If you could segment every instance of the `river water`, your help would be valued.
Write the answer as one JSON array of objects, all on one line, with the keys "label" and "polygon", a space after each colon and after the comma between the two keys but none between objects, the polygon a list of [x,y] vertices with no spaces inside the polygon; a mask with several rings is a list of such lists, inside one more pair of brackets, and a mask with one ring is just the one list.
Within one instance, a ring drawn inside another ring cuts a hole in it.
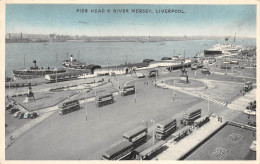
[{"label": "river water", "polygon": [[[223,43],[223,40],[188,40],[186,41],[176,41],[154,42],[147,42],[143,43],[139,42],[61,42],[39,43],[12,43],[6,44],[6,53],[5,60],[6,76],[12,76],[12,70],[19,68],[27,68],[33,65],[32,64],[33,60],[36,60],[39,67],[61,68],[61,62],[72,54],[76,59],[84,62],[87,64],[95,64],[103,66],[124,64],[125,62],[130,63],[142,62],[146,58],[157,60],[159,60],[163,57],[171,57],[179,54],[183,55],[185,50],[185,57],[193,57],[198,51],[202,51],[206,49],[212,48],[213,45],[219,43]],[[237,40],[235,44],[247,46],[256,46],[256,39],[248,39],[246,40]]]}]

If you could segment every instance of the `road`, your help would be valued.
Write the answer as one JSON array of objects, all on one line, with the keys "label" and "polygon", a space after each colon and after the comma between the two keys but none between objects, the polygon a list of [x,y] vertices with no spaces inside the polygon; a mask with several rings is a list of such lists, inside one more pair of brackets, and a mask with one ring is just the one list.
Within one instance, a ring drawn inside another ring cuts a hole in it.
[{"label": "road", "polygon": [[[201,107],[203,116],[207,114],[207,104],[204,100],[178,92],[174,102],[172,99],[172,91],[154,87],[150,79],[146,78],[136,81],[137,94],[136,95],[136,104],[134,95],[124,97],[118,96],[115,97],[115,103],[110,105],[99,108],[97,108],[93,102],[83,105],[79,111],[68,114],[64,116],[60,116],[56,113],[23,135],[6,150],[6,160],[77,160],[92,159],[100,159],[101,155],[105,148],[119,140],[122,139],[122,134],[127,131],[142,123],[142,121],[147,121],[149,127],[152,127],[151,119],[153,119],[157,122],[169,117],[180,117],[187,109],[191,108]],[[210,103],[212,112],[217,113],[227,108]],[[86,121],[86,109],[87,107],[88,119]],[[178,71],[175,75],[181,74]],[[148,85],[143,84],[148,81]],[[173,73],[170,74],[165,76],[173,75]],[[198,75],[199,76],[206,76],[204,75]]]}]

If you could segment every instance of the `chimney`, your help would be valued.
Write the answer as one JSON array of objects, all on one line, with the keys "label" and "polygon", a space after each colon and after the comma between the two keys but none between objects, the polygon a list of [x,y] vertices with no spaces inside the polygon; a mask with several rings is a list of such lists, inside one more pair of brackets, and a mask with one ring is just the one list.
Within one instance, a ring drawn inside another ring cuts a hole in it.
[{"label": "chimney", "polygon": [[73,55],[71,55],[71,63],[73,60]]},{"label": "chimney", "polygon": [[22,38],[22,31],[21,33],[21,40]]},{"label": "chimney", "polygon": [[33,60],[33,68],[36,68],[36,60]]}]

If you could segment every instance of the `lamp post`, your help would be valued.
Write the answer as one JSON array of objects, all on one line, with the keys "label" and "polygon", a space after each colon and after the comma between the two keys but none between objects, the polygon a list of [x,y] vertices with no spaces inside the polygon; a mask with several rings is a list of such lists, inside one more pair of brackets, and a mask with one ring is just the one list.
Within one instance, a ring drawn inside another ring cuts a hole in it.
[{"label": "lamp post", "polygon": [[208,100],[208,116],[210,114],[209,103],[209,93],[207,93],[208,95],[207,94]]},{"label": "lamp post", "polygon": [[154,146],[155,138],[155,121],[153,119],[150,121],[154,123],[153,126],[153,144]]},{"label": "lamp post", "polygon": [[86,103],[86,121],[87,119],[87,105],[86,94],[86,90],[84,93],[84,103]]},{"label": "lamp post", "polygon": [[135,104],[136,102],[136,81],[135,83]]}]

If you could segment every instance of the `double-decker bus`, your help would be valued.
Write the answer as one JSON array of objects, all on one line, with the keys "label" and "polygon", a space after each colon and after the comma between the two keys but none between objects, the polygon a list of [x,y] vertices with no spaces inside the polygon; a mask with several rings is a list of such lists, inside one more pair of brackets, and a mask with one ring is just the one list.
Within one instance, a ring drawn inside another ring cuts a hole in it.
[{"label": "double-decker bus", "polygon": [[129,86],[127,86],[123,87],[123,88],[120,93],[122,96],[126,96],[132,94],[136,93],[135,92],[135,86],[133,85]]},{"label": "double-decker bus", "polygon": [[155,137],[160,140],[164,140],[165,139],[174,132],[175,132],[175,131],[177,127],[177,123],[176,119],[172,118],[169,118],[165,120],[158,123],[156,127],[156,133]]},{"label": "double-decker bus", "polygon": [[[146,143],[148,144],[146,145],[142,145],[144,146],[139,147],[133,151],[133,156],[136,158],[134,159],[143,160],[149,160],[153,158],[159,150],[163,148],[164,147],[166,142],[164,141],[160,141],[155,144],[151,146],[151,143]],[[149,144],[149,146],[147,145]]]},{"label": "double-decker bus", "polygon": [[195,110],[197,109],[194,110],[189,113],[184,114],[182,121],[184,125],[192,125],[195,120],[201,117],[201,109],[199,109]]},{"label": "double-decker bus", "polygon": [[106,105],[114,103],[114,97],[112,93],[108,94],[99,96],[96,96],[95,101],[95,103],[97,107],[101,107]]},{"label": "double-decker bus", "polygon": [[72,101],[68,101],[58,106],[59,109],[60,107],[60,111],[59,114],[62,115],[75,111],[80,109],[80,105],[78,100],[70,100]]},{"label": "double-decker bus", "polygon": [[112,147],[106,151],[102,154],[102,159],[105,160],[128,160],[133,158],[132,151],[133,153],[133,144],[130,142],[126,140],[124,140],[124,141]]},{"label": "double-decker bus", "polygon": [[123,136],[126,139],[130,142],[134,144],[132,145],[135,147],[137,147],[141,145],[146,142],[147,138],[148,129],[144,125],[140,125],[135,128],[130,130],[129,131],[124,133]]}]

